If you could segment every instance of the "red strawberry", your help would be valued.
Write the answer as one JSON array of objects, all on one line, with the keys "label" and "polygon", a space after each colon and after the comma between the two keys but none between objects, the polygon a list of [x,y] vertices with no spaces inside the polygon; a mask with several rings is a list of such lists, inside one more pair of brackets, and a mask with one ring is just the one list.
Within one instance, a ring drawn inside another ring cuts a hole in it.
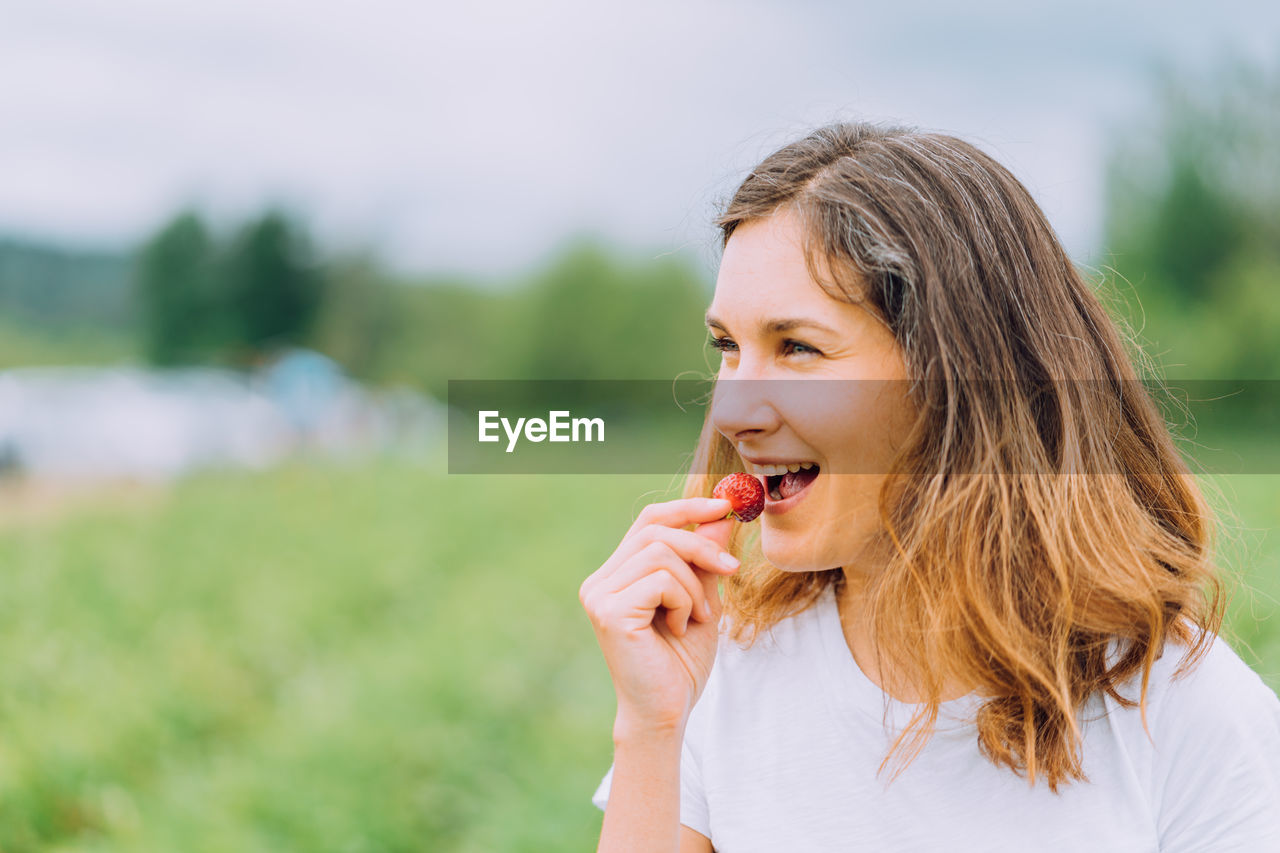
[{"label": "red strawberry", "polygon": [[738,472],[729,475],[720,480],[713,490],[713,497],[731,501],[732,507],[728,517],[734,517],[743,522],[753,521],[762,513],[765,503],[765,494],[764,487],[760,479],[743,472]]}]

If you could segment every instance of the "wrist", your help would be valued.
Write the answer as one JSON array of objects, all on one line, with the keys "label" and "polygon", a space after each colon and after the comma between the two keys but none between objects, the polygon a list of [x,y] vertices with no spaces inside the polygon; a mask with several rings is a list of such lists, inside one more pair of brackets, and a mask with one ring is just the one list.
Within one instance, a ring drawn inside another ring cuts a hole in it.
[{"label": "wrist", "polygon": [[682,741],[686,720],[686,716],[655,718],[637,716],[619,708],[613,727],[613,738],[615,746],[643,742],[659,742],[667,740]]}]

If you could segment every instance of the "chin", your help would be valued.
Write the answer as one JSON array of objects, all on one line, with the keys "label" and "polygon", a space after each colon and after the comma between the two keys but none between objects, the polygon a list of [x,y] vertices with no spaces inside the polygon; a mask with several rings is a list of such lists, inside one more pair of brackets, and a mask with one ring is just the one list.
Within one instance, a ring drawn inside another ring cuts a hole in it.
[{"label": "chin", "polygon": [[761,542],[761,549],[764,556],[773,567],[785,572],[799,572],[826,571],[839,563],[814,552],[797,542],[798,547],[793,547],[791,543],[784,541],[780,542],[766,531],[762,531]]}]

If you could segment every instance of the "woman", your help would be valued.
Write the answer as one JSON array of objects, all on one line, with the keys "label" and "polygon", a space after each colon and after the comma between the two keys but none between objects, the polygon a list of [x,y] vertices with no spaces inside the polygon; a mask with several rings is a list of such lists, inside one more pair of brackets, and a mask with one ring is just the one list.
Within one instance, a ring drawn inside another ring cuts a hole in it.
[{"label": "woman", "polygon": [[[1280,700],[1218,635],[1224,604],[1220,573],[1211,560],[1211,513],[1138,378],[1121,335],[1067,257],[1038,207],[1010,173],[975,147],[949,136],[842,123],[821,129],[767,157],[741,184],[720,220],[724,251],[707,325],[723,359],[684,499],[647,506],[611,556],[579,590],[616,685],[615,759],[594,800],[605,811],[600,850],[659,850],[1280,850]],[[764,478],[769,494],[758,531],[727,518],[729,503],[708,498],[719,477],[741,469]]]}]

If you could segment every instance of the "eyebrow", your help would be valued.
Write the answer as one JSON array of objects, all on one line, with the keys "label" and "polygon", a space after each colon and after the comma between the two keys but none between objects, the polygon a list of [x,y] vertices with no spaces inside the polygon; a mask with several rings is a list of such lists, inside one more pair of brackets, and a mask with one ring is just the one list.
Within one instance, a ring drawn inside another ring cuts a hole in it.
[{"label": "eyebrow", "polygon": [[[810,327],[837,337],[840,334],[830,327],[812,319],[799,317],[781,318],[764,321],[758,326],[763,334],[780,334],[801,327]],[[723,322],[708,313],[705,317],[705,322],[708,327],[715,327],[727,331],[726,327]]]}]

